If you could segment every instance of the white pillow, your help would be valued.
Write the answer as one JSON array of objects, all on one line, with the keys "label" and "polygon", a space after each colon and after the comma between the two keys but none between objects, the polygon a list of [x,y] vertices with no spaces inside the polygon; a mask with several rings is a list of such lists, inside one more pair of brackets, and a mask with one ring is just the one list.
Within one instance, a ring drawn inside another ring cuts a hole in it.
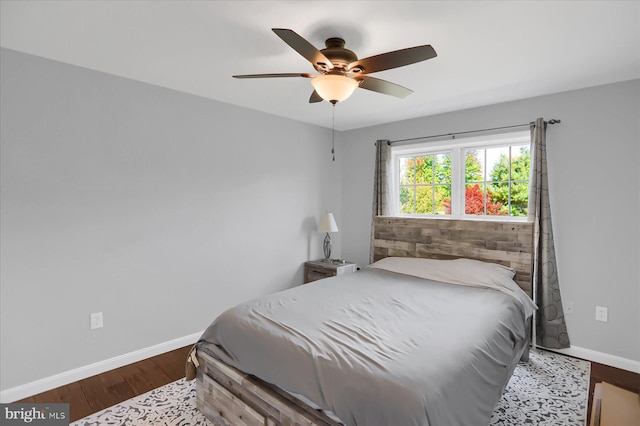
[{"label": "white pillow", "polygon": [[513,279],[515,271],[502,265],[463,258],[452,260],[440,260],[420,258],[398,257],[386,257],[368,266],[370,268],[376,268],[432,280],[459,285],[488,288],[503,292],[519,300],[523,305],[528,316],[536,306],[517,284]]}]

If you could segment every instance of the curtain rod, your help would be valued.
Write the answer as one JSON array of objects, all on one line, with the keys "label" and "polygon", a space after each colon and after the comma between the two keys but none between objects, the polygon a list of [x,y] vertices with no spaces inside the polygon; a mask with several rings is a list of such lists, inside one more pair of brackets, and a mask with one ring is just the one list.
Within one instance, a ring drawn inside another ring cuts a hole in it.
[{"label": "curtain rod", "polygon": [[[443,137],[449,136],[453,138],[457,135],[475,133],[489,131],[506,129],[529,126],[529,127],[535,125],[535,122],[529,122],[531,123],[526,123],[514,125],[491,128],[480,129],[476,130],[457,132],[435,135],[418,137],[391,141],[388,142],[389,145],[400,142],[404,142],[417,140],[434,138]],[[561,120],[557,119],[553,119],[544,122],[547,124],[554,124],[561,123]]]}]

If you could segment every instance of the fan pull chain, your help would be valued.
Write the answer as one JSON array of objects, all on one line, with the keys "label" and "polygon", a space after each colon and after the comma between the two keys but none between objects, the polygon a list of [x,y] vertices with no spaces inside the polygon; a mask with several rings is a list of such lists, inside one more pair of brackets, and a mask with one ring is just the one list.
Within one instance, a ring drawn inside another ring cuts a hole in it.
[{"label": "fan pull chain", "polygon": [[335,107],[336,103],[332,103],[332,151],[331,149],[332,157],[332,161],[336,162],[335,161]]}]

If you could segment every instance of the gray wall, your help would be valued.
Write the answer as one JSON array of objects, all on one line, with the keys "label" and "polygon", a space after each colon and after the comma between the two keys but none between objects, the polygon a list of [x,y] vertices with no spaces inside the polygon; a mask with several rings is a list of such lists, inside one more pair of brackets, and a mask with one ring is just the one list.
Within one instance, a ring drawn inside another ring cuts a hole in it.
[{"label": "gray wall", "polygon": [[[563,123],[549,127],[547,134],[550,192],[560,282],[563,302],[575,302],[575,314],[566,317],[572,345],[640,362],[640,171],[640,130],[639,123],[640,80],[620,83],[466,110],[345,132],[340,135],[344,147],[342,248],[345,257],[363,264],[368,263],[374,153],[374,140],[379,139],[399,139],[451,132],[527,123],[538,117],[561,119]],[[594,321],[596,305],[609,307],[609,323]]]},{"label": "gray wall", "polygon": [[[321,236],[314,231],[321,212],[332,209],[341,227],[339,184],[341,155],[332,163],[330,130],[4,49],[1,53],[1,278],[1,323],[0,365],[2,390],[202,331],[220,311],[243,300],[302,283],[302,263],[308,259],[321,257]],[[105,328],[89,330],[89,313],[103,311]],[[333,253],[340,254],[338,233]]]}]

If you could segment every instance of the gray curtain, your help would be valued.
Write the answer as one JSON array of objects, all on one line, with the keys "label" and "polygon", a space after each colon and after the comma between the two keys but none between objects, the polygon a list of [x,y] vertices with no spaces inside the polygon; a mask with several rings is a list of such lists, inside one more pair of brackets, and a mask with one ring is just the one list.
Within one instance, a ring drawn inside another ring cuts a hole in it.
[{"label": "gray curtain", "polygon": [[373,218],[377,216],[385,216],[390,214],[389,207],[389,194],[390,192],[388,174],[390,168],[391,158],[391,148],[389,140],[378,140],[375,145],[376,147],[376,153],[374,179],[373,204],[372,209],[371,237],[370,246],[370,262],[373,262],[374,254],[373,242],[374,240],[374,229]]},{"label": "gray curtain", "polygon": [[557,271],[549,200],[546,149],[546,123],[542,118],[538,118],[531,129],[532,155],[530,190],[528,210],[528,218],[534,222],[534,271],[533,278],[534,298],[538,308],[535,321],[536,344],[548,348],[568,348],[570,344],[565,322],[563,311]]}]

